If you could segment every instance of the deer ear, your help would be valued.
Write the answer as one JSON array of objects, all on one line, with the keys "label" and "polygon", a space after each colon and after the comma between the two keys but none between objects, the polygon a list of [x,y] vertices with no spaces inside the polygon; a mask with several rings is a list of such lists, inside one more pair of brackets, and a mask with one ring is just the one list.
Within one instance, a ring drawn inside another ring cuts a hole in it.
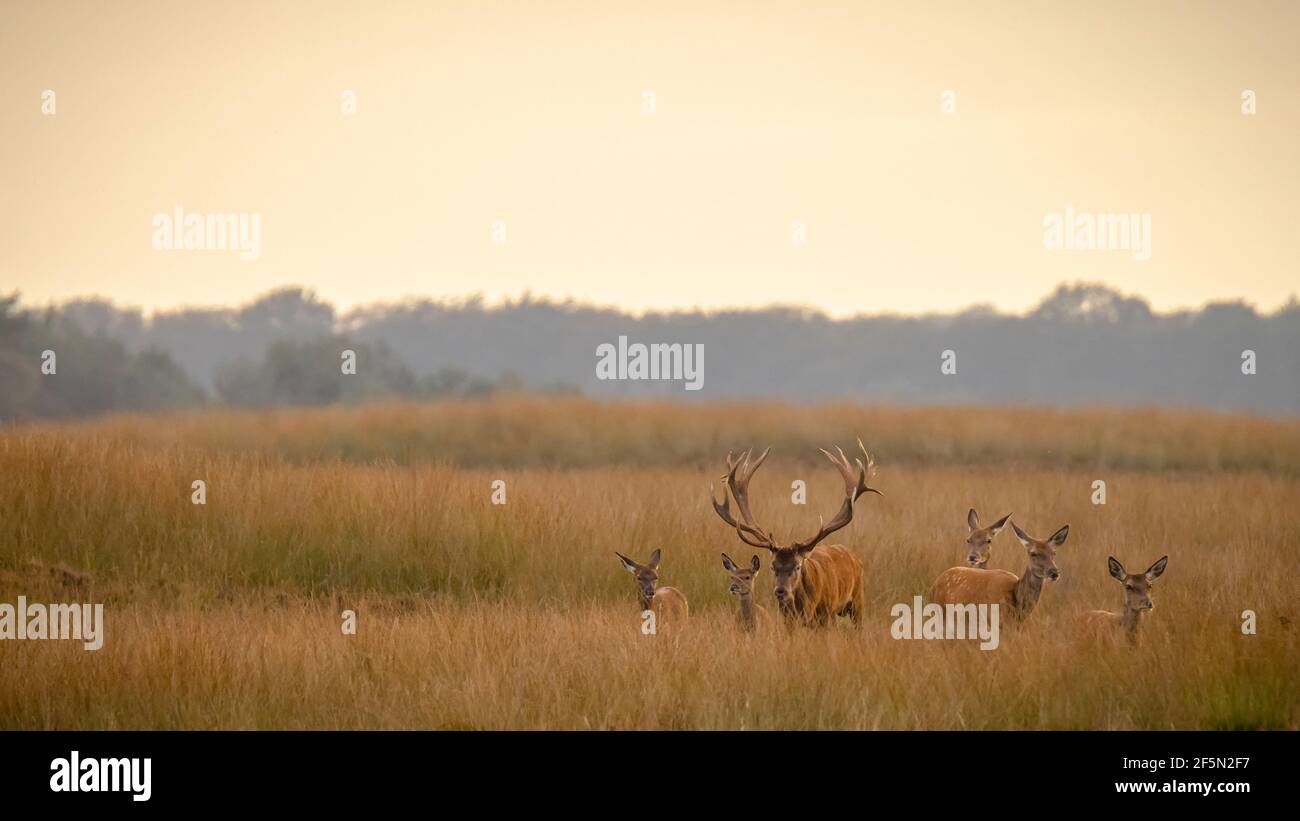
[{"label": "deer ear", "polygon": [[1069,525],[1066,525],[1061,528],[1048,539],[1050,543],[1056,546],[1059,546],[1065,542],[1069,531]]},{"label": "deer ear", "polygon": [[968,528],[973,531],[979,528],[979,518],[975,509],[971,508],[968,512],[967,519]]},{"label": "deer ear", "polygon": [[633,561],[620,553],[616,551],[615,553],[618,557],[627,571],[630,572],[635,573],[637,569],[637,564]]},{"label": "deer ear", "polygon": [[1011,522],[1015,534],[1018,539],[1023,545],[1028,546],[1030,545],[1031,541],[1030,537],[1025,532],[1021,530],[1015,522]]},{"label": "deer ear", "polygon": [[758,555],[753,555],[751,561],[751,569],[756,573],[761,567],[761,563]]},{"label": "deer ear", "polygon": [[1145,576],[1148,583],[1152,582],[1164,573],[1166,568],[1168,557],[1164,556],[1156,562],[1146,571]]},{"label": "deer ear", "polygon": [[651,569],[657,569],[661,558],[661,549],[656,549],[650,556],[647,566]]},{"label": "deer ear", "polygon": [[1008,514],[992,524],[990,528],[990,536],[996,536],[1004,527],[1012,514]]},{"label": "deer ear", "polygon": [[1108,557],[1107,563],[1110,575],[1117,580],[1123,582],[1127,575],[1125,570],[1120,562],[1113,557]]},{"label": "deer ear", "polygon": [[731,558],[724,552],[722,554],[723,565],[726,570],[730,572],[736,572],[737,567]]}]

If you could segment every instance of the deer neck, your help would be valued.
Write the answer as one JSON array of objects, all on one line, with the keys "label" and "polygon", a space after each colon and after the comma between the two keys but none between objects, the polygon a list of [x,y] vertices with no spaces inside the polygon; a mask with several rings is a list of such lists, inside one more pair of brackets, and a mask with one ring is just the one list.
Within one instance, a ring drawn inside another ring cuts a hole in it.
[{"label": "deer neck", "polygon": [[1043,580],[1032,572],[1032,567],[1027,567],[1014,588],[1012,598],[1013,609],[1018,616],[1022,618],[1028,615],[1036,604],[1041,594],[1043,584]]},{"label": "deer neck", "polygon": [[753,628],[756,622],[756,610],[751,593],[739,596],[740,607],[739,616],[740,621],[743,626],[748,629]]},{"label": "deer neck", "polygon": [[1133,610],[1126,607],[1120,620],[1121,627],[1131,636],[1135,636],[1143,615],[1143,611],[1139,610]]}]

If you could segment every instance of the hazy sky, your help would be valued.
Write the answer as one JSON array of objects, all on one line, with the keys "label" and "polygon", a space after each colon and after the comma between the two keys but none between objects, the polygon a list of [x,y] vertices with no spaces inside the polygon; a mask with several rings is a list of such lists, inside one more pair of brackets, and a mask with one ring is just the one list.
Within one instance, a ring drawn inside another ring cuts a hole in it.
[{"label": "hazy sky", "polygon": [[[1028,307],[1062,280],[1102,280],[1165,308],[1239,297],[1271,309],[1297,290],[1300,255],[1300,3],[835,3],[749,2],[617,3],[35,2],[0,0],[0,291],[20,290],[28,304],[94,294],[145,307],[242,302],[279,285],[303,284],[342,306],[412,296],[548,294],[634,309],[799,303],[836,313],[944,310],[987,301],[1009,311]],[[188,212],[260,214],[260,257],[246,263],[231,252],[154,250],[152,218],[178,205]],[[1045,250],[1043,218],[1069,205],[1081,212],[1151,214],[1151,259],[1137,262],[1127,252]],[[1241,113],[1245,89],[1256,92],[1257,115]],[[356,91],[356,114],[342,113],[343,91]],[[56,114],[41,113],[46,89],[55,91]],[[941,111],[944,91],[955,92],[956,115]],[[493,220],[505,222],[505,245],[493,244]],[[792,243],[794,221],[806,225],[806,245]]]}]

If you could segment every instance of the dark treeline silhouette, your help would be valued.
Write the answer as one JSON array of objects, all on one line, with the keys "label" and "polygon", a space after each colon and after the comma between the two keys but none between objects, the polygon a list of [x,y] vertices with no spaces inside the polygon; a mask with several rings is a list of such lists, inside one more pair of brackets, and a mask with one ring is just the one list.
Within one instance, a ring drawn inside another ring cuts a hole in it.
[{"label": "dark treeline silhouette", "polygon": [[[80,300],[42,311],[20,309],[16,296],[0,297],[0,422],[48,417],[77,417],[113,411],[144,411],[181,409],[215,402],[233,406],[320,405],[397,396],[416,399],[443,396],[482,397],[500,390],[522,390],[526,386],[508,371],[491,381],[448,367],[431,373],[414,373],[382,341],[367,342],[333,332],[334,311],[298,290],[276,292],[240,312],[189,310],[144,319],[139,311],[119,309],[102,300]],[[344,351],[356,362],[346,375],[342,367]]]},{"label": "dark treeline silhouette", "polygon": [[[578,391],[597,397],[657,397],[690,400],[772,398],[800,402],[843,400],[868,402],[1075,405],[1165,405],[1292,415],[1300,411],[1300,305],[1295,301],[1266,315],[1241,302],[1213,303],[1201,309],[1156,314],[1146,302],[1097,284],[1062,285],[1026,315],[1011,315],[981,306],[953,314],[918,316],[873,315],[835,321],[816,311],[785,307],[714,312],[688,311],[631,315],[612,309],[529,298],[489,307],[481,298],[370,305],[343,314],[302,288],[279,289],[243,307],[167,310],[150,316],[97,299],[81,299],[43,310],[20,309],[14,297],[0,303],[0,418],[75,415],[118,409],[171,408],[212,401],[248,407],[357,401],[380,396],[486,395],[496,390]],[[630,343],[703,344],[703,388],[686,392],[682,381],[599,380],[596,372],[597,348],[624,335]],[[58,351],[58,380],[40,374],[40,354],[47,349]],[[341,375],[341,351],[356,351],[357,374]],[[945,350],[955,359],[955,373],[944,374],[940,367]],[[1245,351],[1253,351],[1256,374],[1242,373]]]},{"label": "dark treeline silhouette", "polygon": [[[389,396],[424,398],[452,395],[470,397],[488,396],[499,389],[518,389],[523,388],[511,374],[505,374],[495,382],[477,378],[457,369],[444,369],[435,373],[416,375],[382,342],[370,344],[335,335],[328,335],[306,340],[280,340],[273,343],[260,360],[241,359],[218,368],[214,390],[218,399],[228,404],[244,407],[264,407],[280,405],[321,405],[339,402],[356,402]],[[345,353],[354,358],[355,366],[344,373],[342,357]]]},{"label": "dark treeline silhouette", "polygon": [[116,410],[151,410],[187,407],[204,401],[205,396],[167,353],[149,347],[129,352],[122,340],[86,332],[75,322],[54,311],[35,313],[18,310],[16,297],[0,297],[0,421],[38,417],[60,417],[93,414]]}]

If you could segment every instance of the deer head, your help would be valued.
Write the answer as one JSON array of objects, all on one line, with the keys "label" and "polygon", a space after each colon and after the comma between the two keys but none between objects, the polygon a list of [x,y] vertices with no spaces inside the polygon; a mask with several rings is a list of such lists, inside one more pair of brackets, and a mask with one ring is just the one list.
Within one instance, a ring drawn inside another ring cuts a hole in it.
[{"label": "deer head", "polygon": [[992,540],[1004,527],[1009,519],[1011,514],[1006,515],[986,528],[981,528],[979,517],[974,508],[968,511],[967,521],[969,532],[967,543],[967,566],[986,569],[991,554]]},{"label": "deer head", "polygon": [[[852,521],[854,501],[867,491],[881,495],[879,490],[867,486],[875,471],[873,460],[859,440],[862,457],[856,459],[856,473],[841,449],[837,448],[835,454],[821,450],[839,472],[844,481],[845,495],[839,510],[829,522],[823,522],[817,533],[808,539],[783,545],[777,543],[772,533],[759,527],[750,510],[748,491],[749,481],[767,457],[770,447],[755,460],[751,461],[752,450],[735,459],[730,452],[727,457],[727,473],[721,478],[725,483],[722,502],[716,500],[711,487],[710,494],[715,511],[723,521],[735,529],[739,538],[748,545],[769,550],[772,555],[772,569],[774,577],[774,594],[782,612],[788,613],[793,605],[794,592],[799,586],[804,561],[819,543],[832,533],[848,525]],[[730,501],[734,497],[739,514],[738,519],[731,514]]]},{"label": "deer head", "polygon": [[1168,557],[1164,556],[1147,569],[1144,573],[1133,575],[1127,574],[1122,564],[1113,557],[1108,557],[1109,574],[1123,585],[1126,610],[1130,613],[1140,613],[1155,608],[1149,593],[1154,582],[1166,569]]},{"label": "deer head", "polygon": [[661,559],[661,549],[656,549],[651,555],[647,564],[640,564],[620,553],[615,552],[626,570],[634,575],[643,609],[648,608],[651,601],[654,597],[658,582],[657,568]]},{"label": "deer head", "polygon": [[1017,537],[1027,549],[1029,562],[1028,572],[1033,574],[1037,579],[1054,581],[1059,579],[1060,572],[1055,562],[1056,550],[1067,539],[1069,528],[1068,524],[1062,527],[1046,540],[1036,540],[1029,536],[1012,521],[1012,526]]},{"label": "deer head", "polygon": [[753,582],[760,569],[761,565],[758,555],[753,555],[749,567],[739,567],[725,552],[721,554],[724,568],[730,577],[729,594],[743,598],[752,596],[752,590]]}]

